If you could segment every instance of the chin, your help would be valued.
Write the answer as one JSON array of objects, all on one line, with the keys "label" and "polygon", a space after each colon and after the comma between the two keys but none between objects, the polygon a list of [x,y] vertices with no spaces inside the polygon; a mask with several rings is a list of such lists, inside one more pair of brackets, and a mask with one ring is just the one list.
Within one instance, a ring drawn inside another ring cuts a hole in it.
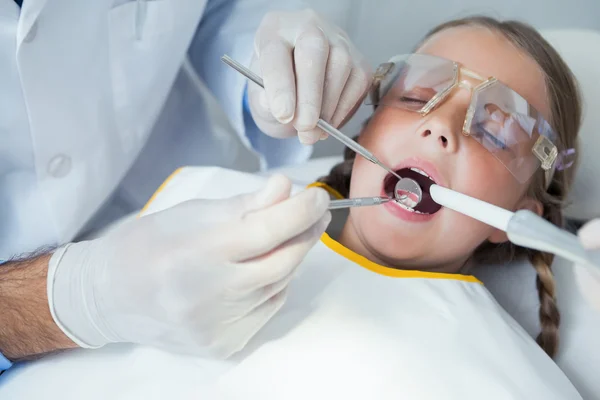
[{"label": "chin", "polygon": [[381,207],[353,209],[352,224],[361,246],[368,251],[363,256],[381,265],[400,269],[429,271],[434,272],[457,272],[468,258],[465,254],[471,254],[470,246],[459,246],[451,252],[443,251],[449,244],[442,239],[455,230],[445,230],[438,224],[416,224],[388,217],[386,211],[377,212],[376,208],[382,209]]},{"label": "chin", "polygon": [[358,232],[358,237],[361,242],[363,247],[367,249],[370,254],[362,254],[373,261],[386,266],[395,267],[400,267],[408,269],[417,269],[418,260],[422,259],[425,254],[431,253],[431,242],[423,235],[416,236],[407,230],[393,229],[394,227],[385,227],[381,224],[377,224],[371,219],[361,221],[355,228]]}]

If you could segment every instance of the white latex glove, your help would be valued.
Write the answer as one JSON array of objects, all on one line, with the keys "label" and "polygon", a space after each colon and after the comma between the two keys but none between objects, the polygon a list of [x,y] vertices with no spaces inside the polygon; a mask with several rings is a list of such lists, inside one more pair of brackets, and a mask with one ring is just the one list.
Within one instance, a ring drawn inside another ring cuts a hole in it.
[{"label": "white latex glove", "polygon": [[57,251],[51,259],[48,277],[48,295],[51,312],[59,327],[80,347],[95,348],[113,342],[127,342],[158,346],[171,351],[202,356],[226,357],[241,349],[256,332],[277,312],[284,302],[287,287],[297,266],[323,233],[332,216],[327,209],[330,197],[321,189],[309,189],[290,198],[291,181],[281,175],[272,177],[263,189],[254,193],[223,200],[192,200],[162,211],[139,218],[96,240],[71,244]]},{"label": "white latex glove", "polygon": [[255,36],[255,49],[251,69],[263,78],[264,90],[252,83],[248,84],[249,105],[255,122],[262,131],[271,136],[279,138],[291,137],[297,134],[303,144],[313,144],[321,138],[326,138],[326,134],[315,126],[320,117],[337,128],[353,115],[364,97],[371,83],[372,74],[369,66],[341,29],[325,21],[311,9],[299,12],[271,12],[264,17]]},{"label": "white latex glove", "polygon": [[[589,302],[600,311],[600,272],[589,268],[577,267],[575,269],[577,282],[582,292]],[[583,246],[587,249],[597,250],[600,251],[600,219],[595,219],[583,226],[578,233]]]}]

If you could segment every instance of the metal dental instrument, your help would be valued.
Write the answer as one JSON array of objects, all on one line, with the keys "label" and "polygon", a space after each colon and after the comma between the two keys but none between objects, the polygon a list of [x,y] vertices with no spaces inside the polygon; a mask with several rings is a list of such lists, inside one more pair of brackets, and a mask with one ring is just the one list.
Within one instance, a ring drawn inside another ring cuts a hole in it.
[{"label": "metal dental instrument", "polygon": [[354,207],[373,206],[387,203],[392,200],[403,203],[405,205],[411,207],[412,202],[415,205],[419,203],[422,196],[422,189],[415,181],[409,178],[401,178],[395,186],[395,191],[392,197],[368,197],[348,199],[338,200],[334,200],[330,202],[329,210]]},{"label": "metal dental instrument", "polygon": [[506,232],[510,241],[516,245],[541,251],[552,253],[584,267],[600,270],[600,252],[585,250],[576,236],[558,227],[529,210],[520,210],[513,212],[435,184],[429,190],[431,197],[436,203],[480,221]]},{"label": "metal dental instrument", "polygon": [[362,198],[358,198],[338,200],[334,200],[330,202],[328,209],[331,210],[346,208],[354,207],[373,206],[383,204],[388,202],[393,199],[387,197],[366,197]]},{"label": "metal dental instrument", "polygon": [[396,183],[393,195],[396,201],[401,203],[406,206],[412,208],[419,204],[422,198],[422,189],[415,180],[408,178],[402,178]]},{"label": "metal dental instrument", "polygon": [[[317,126],[355,152],[371,162],[379,166],[388,172],[400,179],[403,179],[391,169],[377,159],[373,154],[353,140],[345,135],[325,121],[319,118]],[[263,79],[227,55],[221,57],[222,61],[234,69],[259,86],[264,88]]]}]

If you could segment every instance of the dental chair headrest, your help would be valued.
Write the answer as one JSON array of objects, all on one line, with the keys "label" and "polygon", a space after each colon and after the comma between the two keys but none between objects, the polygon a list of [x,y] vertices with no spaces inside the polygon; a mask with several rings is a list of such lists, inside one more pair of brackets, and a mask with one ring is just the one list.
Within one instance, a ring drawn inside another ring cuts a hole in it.
[{"label": "dental chair headrest", "polygon": [[[565,217],[583,222],[600,216],[600,133],[598,129],[600,125],[600,33],[595,31],[577,30],[550,30],[540,32],[559,52],[575,74],[581,89],[583,100],[583,119],[579,137],[580,164],[569,200],[571,205],[565,210]],[[556,283],[556,295],[561,318],[559,351],[555,361],[575,385],[583,398],[600,400],[600,383],[597,372],[600,368],[600,359],[596,350],[599,346],[600,314],[592,310],[581,295],[574,279],[572,265],[558,257],[552,265]],[[528,261],[518,261],[505,265],[480,265],[476,273],[504,308],[535,338],[540,329],[538,313],[539,301],[536,291],[532,290],[535,286],[536,273]]]},{"label": "dental chair headrest", "polygon": [[573,71],[579,83],[583,99],[583,121],[579,136],[579,150],[580,162],[578,170],[569,200],[569,205],[565,211],[565,217],[581,221],[586,221],[600,216],[600,73],[600,33],[592,30],[547,30],[540,33],[553,45]]}]

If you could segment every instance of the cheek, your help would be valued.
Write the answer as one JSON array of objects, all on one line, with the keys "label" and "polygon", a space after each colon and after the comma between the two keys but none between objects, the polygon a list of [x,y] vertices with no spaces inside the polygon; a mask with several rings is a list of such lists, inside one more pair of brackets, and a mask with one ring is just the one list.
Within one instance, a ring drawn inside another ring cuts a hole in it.
[{"label": "cheek", "polygon": [[443,232],[440,236],[444,238],[445,243],[453,254],[458,255],[470,254],[493,233],[493,228],[481,222],[451,210],[444,210],[444,217]]},{"label": "cheek", "polygon": [[415,131],[415,128],[421,120],[419,114],[390,107],[381,106],[373,115],[371,120],[366,128],[362,131],[358,140],[360,144],[379,157],[389,156],[393,158],[395,149],[404,147],[403,142],[410,137],[410,133]]},{"label": "cheek", "polygon": [[359,197],[380,196],[383,185],[383,181],[385,177],[385,171],[364,158],[357,156],[354,161],[350,184],[350,198]]},{"label": "cheek", "polygon": [[379,119],[375,117],[361,133],[358,139],[358,143],[379,157],[381,149],[385,148],[384,143],[393,143],[394,140],[393,129],[391,125],[387,121]]},{"label": "cheek", "polygon": [[501,207],[513,210],[525,192],[526,187],[520,184],[505,166],[490,153],[479,144],[473,141],[466,146],[464,153],[459,157],[453,181],[454,189],[471,196]]},{"label": "cheek", "polygon": [[[506,209],[514,210],[525,191],[525,187],[519,184],[510,172],[495,157],[476,142],[472,142],[463,146],[465,151],[458,157],[452,180],[452,189],[478,199],[482,200]],[[455,250],[471,252],[494,232],[494,228],[481,222],[450,210],[444,210],[445,214],[444,234],[456,245]]]}]

